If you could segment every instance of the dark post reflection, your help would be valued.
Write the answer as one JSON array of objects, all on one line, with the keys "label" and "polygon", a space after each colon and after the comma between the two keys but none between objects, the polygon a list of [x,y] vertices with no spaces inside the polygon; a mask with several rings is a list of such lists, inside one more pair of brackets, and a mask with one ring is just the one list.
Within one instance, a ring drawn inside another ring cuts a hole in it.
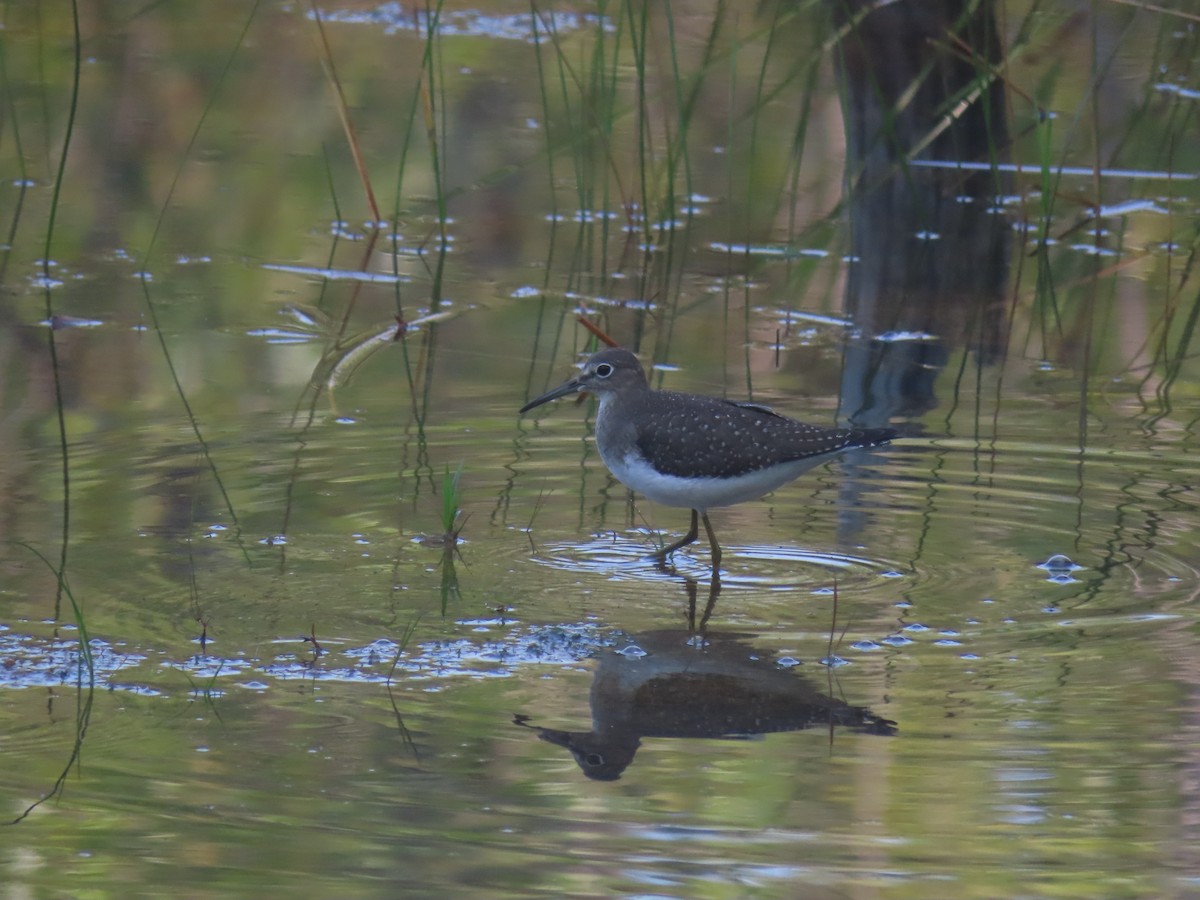
[{"label": "dark post reflection", "polygon": [[[866,425],[885,423],[891,416],[917,416],[937,406],[932,385],[955,347],[972,349],[977,365],[988,365],[1003,355],[1007,336],[1005,301],[1011,231],[1005,217],[996,211],[996,198],[1008,192],[1008,179],[993,167],[1005,158],[1009,138],[1003,84],[993,75],[1002,60],[993,0],[903,0],[882,6],[867,0],[837,0],[834,4],[835,23],[844,29],[838,60],[848,144],[847,172],[853,263],[848,269],[846,310],[855,327],[845,349],[842,400],[844,417]],[[980,172],[929,166],[933,163],[982,162],[994,165]]]}]

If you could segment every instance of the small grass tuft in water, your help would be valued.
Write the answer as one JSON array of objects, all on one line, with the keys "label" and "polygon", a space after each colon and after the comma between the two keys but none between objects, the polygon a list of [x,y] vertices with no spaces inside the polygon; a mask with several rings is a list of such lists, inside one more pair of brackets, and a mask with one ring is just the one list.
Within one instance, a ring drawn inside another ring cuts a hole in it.
[{"label": "small grass tuft in water", "polygon": [[452,545],[456,544],[463,525],[457,523],[461,514],[460,502],[461,498],[460,485],[464,464],[460,462],[458,468],[452,473],[447,465],[445,469],[442,484],[442,527],[446,543]]}]

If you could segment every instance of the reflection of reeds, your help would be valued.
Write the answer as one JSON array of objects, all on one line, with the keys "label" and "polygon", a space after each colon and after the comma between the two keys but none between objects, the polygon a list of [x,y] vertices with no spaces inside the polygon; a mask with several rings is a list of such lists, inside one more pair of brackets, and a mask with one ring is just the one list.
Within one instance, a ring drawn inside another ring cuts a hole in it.
[{"label": "reflection of reeds", "polygon": [[20,544],[42,561],[51,571],[56,572],[60,595],[68,598],[77,630],[79,651],[77,661],[75,730],[72,750],[53,786],[43,797],[28,806],[9,823],[14,824],[23,820],[44,803],[60,795],[65,785],[66,780],[79,761],[89,724],[95,690],[95,666],[91,645],[91,639],[82,607],[67,583],[64,567],[66,560],[66,535],[64,535],[63,559],[59,568],[34,547],[24,543]]},{"label": "reflection of reeds", "polygon": [[420,755],[415,742],[410,732],[407,728],[392,688],[396,669],[411,640],[420,621],[419,617],[414,617],[405,626],[397,640],[397,648],[390,667],[385,685],[391,707],[396,720],[397,728],[403,742],[409,749],[416,761],[420,763]]},{"label": "reflection of reeds", "polygon": [[49,791],[44,796],[30,804],[7,824],[16,824],[22,821],[42,805],[60,796],[65,788],[67,780],[80,761],[83,746],[89,726],[96,686],[92,683],[85,685],[81,683],[76,686],[75,730],[72,750],[67,760]]},{"label": "reflection of reeds", "polygon": [[436,4],[425,8],[425,29],[422,60],[423,76],[418,86],[422,114],[429,150],[435,194],[436,217],[435,230],[437,239],[430,288],[430,306],[435,311],[442,305],[442,289],[449,241],[446,178],[440,135],[446,134],[445,119],[447,102],[442,78],[439,36],[443,6],[441,0],[437,0]]}]

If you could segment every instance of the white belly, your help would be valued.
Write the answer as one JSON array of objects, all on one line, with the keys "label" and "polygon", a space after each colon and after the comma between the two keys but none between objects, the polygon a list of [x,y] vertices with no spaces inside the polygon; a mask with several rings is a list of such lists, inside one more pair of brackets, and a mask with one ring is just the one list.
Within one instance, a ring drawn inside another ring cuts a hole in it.
[{"label": "white belly", "polygon": [[731,478],[687,478],[660,474],[637,456],[607,457],[602,454],[603,461],[615,477],[625,485],[656,503],[673,507],[690,508],[704,511],[709,508],[726,506],[755,499],[773,491],[822,461],[824,456],[799,460]]}]

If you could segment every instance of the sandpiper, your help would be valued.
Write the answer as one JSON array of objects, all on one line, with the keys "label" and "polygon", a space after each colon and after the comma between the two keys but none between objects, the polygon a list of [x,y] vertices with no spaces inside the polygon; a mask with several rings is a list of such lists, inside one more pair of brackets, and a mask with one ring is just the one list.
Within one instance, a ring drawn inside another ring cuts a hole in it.
[{"label": "sandpiper", "polygon": [[654,554],[661,560],[698,538],[698,521],[703,521],[711,547],[713,572],[718,570],[722,553],[707,513],[710,508],[731,505],[764,496],[835,454],[848,449],[875,447],[889,442],[898,433],[890,427],[832,428],[798,422],[763,405],[651,388],[636,356],[625,348],[611,347],[592,354],[576,377],[530,401],[520,410],[522,414],[554,399],[577,392],[594,393],[600,402],[594,432],[601,460],[620,482],[658,504],[692,509],[690,530],[683,538]]}]

